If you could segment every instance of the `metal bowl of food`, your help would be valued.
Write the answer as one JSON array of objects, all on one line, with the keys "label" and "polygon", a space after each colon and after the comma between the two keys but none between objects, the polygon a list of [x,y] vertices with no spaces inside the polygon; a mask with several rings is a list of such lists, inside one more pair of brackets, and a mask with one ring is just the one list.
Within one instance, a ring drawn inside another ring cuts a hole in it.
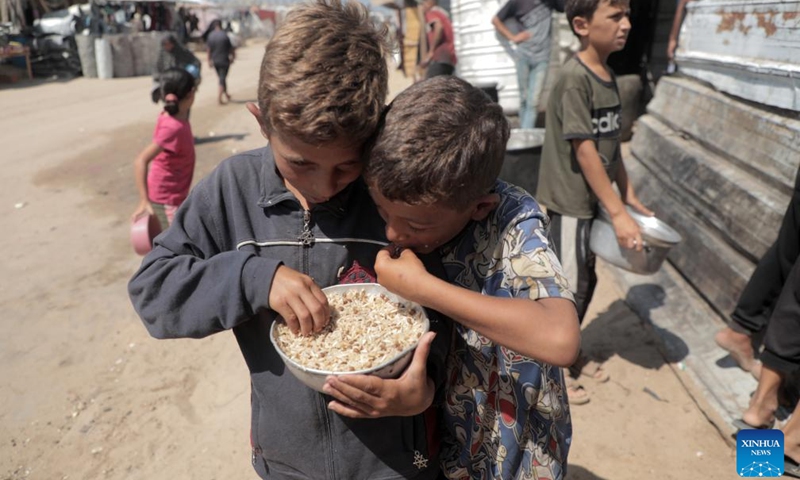
[{"label": "metal bowl of food", "polygon": [[327,377],[331,375],[369,374],[384,378],[395,378],[401,374],[410,362],[414,351],[420,339],[430,328],[429,319],[420,305],[393,294],[378,284],[356,284],[338,285],[322,289],[328,298],[332,313],[331,323],[321,332],[306,336],[294,335],[280,319],[274,321],[270,331],[270,340],[290,372],[308,387],[321,392]]},{"label": "metal bowl of food", "polygon": [[640,227],[644,246],[640,252],[633,249],[622,248],[619,244],[609,215],[605,209],[601,208],[598,217],[593,221],[590,239],[590,248],[597,256],[614,265],[634,273],[646,275],[652,274],[659,270],[670,249],[682,241],[681,235],[663,221],[655,217],[645,216],[627,207],[628,212]]}]

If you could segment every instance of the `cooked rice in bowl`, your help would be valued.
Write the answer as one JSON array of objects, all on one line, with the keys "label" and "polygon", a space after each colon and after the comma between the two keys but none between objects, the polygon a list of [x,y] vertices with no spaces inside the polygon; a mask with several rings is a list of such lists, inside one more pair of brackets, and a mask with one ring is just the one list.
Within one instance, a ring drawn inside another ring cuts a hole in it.
[{"label": "cooked rice in bowl", "polygon": [[364,288],[355,288],[333,290],[325,288],[332,314],[331,322],[320,332],[308,336],[294,335],[284,323],[277,323],[274,328],[275,345],[290,359],[304,368],[339,373],[367,370],[385,363],[416,345],[427,329],[427,317],[420,306],[406,302],[394,301],[382,293],[369,293]]}]

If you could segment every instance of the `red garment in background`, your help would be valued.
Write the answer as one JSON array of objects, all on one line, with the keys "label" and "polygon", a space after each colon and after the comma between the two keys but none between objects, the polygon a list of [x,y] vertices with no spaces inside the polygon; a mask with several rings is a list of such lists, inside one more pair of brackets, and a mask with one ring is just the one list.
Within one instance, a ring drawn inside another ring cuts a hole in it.
[{"label": "red garment in background", "polygon": [[[446,63],[455,66],[457,61],[454,43],[454,35],[451,21],[446,11],[440,7],[434,5],[425,15],[425,19],[427,26],[427,37],[429,48],[433,49],[433,53],[432,62]],[[442,35],[438,45],[433,46],[434,36],[434,22],[439,22],[442,27]]]}]

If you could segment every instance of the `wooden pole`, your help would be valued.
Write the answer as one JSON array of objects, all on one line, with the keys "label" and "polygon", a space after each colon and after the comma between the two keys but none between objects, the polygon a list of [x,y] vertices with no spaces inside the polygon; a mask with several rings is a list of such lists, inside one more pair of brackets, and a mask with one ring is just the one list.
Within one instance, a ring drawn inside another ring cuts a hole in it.
[{"label": "wooden pole", "polygon": [[0,22],[6,23],[10,21],[9,17],[8,10],[7,0],[0,0]]},{"label": "wooden pole", "polygon": [[[427,30],[428,28],[422,6],[421,1],[417,2],[417,6],[415,10],[416,15],[420,24],[420,29],[419,46],[420,51],[419,58],[420,61],[424,60],[427,56],[429,47],[427,40]],[[417,63],[417,73],[419,77],[418,80],[424,79],[426,75],[427,66],[423,68]]]}]

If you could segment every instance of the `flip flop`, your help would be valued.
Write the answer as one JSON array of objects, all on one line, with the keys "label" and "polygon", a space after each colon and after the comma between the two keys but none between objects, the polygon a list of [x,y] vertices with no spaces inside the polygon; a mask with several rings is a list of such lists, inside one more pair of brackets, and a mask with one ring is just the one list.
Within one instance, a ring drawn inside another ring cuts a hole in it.
[{"label": "flip flop", "polygon": [[800,465],[792,459],[786,455],[784,455],[784,475],[796,478],[800,478]]},{"label": "flip flop", "polygon": [[591,398],[589,394],[579,382],[567,376],[565,379],[565,384],[568,401],[570,406],[588,404]]},{"label": "flip flop", "polygon": [[735,436],[738,431],[745,430],[751,430],[772,429],[775,423],[775,421],[770,422],[759,426],[754,426],[749,424],[740,418],[741,419],[736,419],[731,422],[734,427],[736,427],[736,432],[732,435]]},{"label": "flip flop", "polygon": [[608,372],[604,370],[601,364],[582,355],[575,364],[569,368],[570,375],[574,378],[578,378],[582,376],[587,377],[599,383],[604,383],[610,380],[610,376]]}]

